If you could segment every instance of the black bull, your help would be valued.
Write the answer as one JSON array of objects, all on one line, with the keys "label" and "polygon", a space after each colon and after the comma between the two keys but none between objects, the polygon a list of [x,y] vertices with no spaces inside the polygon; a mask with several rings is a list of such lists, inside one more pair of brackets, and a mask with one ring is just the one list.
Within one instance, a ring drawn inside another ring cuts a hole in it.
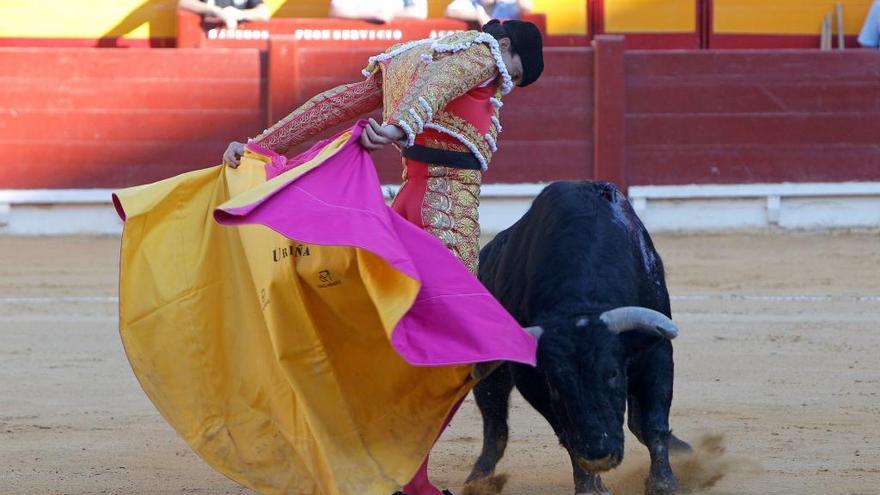
[{"label": "black bull", "polygon": [[[547,187],[535,200],[529,211],[514,225],[501,233],[480,252],[480,280],[523,326],[540,326],[544,331],[539,343],[537,368],[506,363],[479,383],[474,393],[483,418],[484,436],[482,451],[468,479],[464,493],[472,493],[492,476],[507,444],[509,395],[515,385],[526,400],[549,422],[572,461],[576,493],[607,493],[598,473],[615,467],[623,459],[623,418],[628,406],[628,427],[650,452],[651,467],[645,490],[649,495],[675,493],[678,484],[669,463],[669,450],[689,450],[688,445],[670,434],[669,413],[673,392],[673,350],[670,340],[677,331],[672,323],[662,261],[641,221],[613,184],[585,182],[558,182]],[[647,307],[668,324],[667,332],[661,331],[662,324],[616,326],[608,322],[607,311],[623,307]]]}]

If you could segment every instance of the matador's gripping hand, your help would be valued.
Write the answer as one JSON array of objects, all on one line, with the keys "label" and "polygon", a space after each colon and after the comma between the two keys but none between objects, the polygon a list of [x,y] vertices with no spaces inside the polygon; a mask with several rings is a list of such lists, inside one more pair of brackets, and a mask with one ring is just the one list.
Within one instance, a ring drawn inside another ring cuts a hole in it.
[{"label": "matador's gripping hand", "polygon": [[406,136],[403,130],[398,126],[389,124],[383,125],[379,124],[371,117],[361,136],[361,143],[367,150],[372,151],[380,150],[389,144],[394,143],[402,144]]},{"label": "matador's gripping hand", "polygon": [[223,155],[223,162],[233,168],[237,168],[240,164],[240,160],[245,150],[245,143],[232,141],[228,146]]}]

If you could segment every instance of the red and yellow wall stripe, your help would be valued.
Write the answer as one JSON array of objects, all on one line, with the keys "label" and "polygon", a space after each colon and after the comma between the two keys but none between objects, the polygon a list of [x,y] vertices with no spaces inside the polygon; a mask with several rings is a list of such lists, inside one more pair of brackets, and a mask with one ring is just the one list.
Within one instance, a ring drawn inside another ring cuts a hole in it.
[{"label": "red and yellow wall stripe", "polygon": [[[588,35],[607,33],[626,34],[628,46],[638,48],[816,47],[823,17],[834,9],[836,0],[534,0],[535,10],[547,16],[548,34],[572,37],[585,44]],[[3,0],[0,4],[0,44],[61,44],[94,46],[102,39],[120,39],[119,45],[150,46],[173,46],[176,33],[176,0]],[[276,18],[325,17],[328,11],[330,0],[265,0]],[[839,0],[844,9],[844,30],[852,43],[873,0]],[[431,17],[441,17],[449,0],[429,0]]]},{"label": "red and yellow wall stripe", "polygon": [[[6,39],[5,44],[14,44],[9,40],[20,40],[22,44],[31,44],[35,41],[69,40],[71,44],[95,44],[95,40],[110,38],[120,38],[125,41],[122,45],[136,45],[171,46],[176,35],[176,0],[78,0],[74,2],[62,0],[3,0],[0,4],[0,39]],[[546,14],[549,34],[568,35],[587,35],[586,2],[579,0],[534,0],[535,10]],[[304,17],[326,17],[331,0],[265,0],[275,17],[291,18]],[[431,17],[441,17],[449,0],[429,0]]]}]

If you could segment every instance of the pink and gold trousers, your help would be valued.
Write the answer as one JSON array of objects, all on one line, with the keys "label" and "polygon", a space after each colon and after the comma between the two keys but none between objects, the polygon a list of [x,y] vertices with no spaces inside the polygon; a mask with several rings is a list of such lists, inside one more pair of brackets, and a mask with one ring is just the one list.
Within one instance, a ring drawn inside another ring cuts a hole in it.
[{"label": "pink and gold trousers", "polygon": [[477,275],[480,233],[478,209],[482,172],[478,170],[459,169],[425,163],[409,159],[403,159],[404,169],[402,187],[391,207],[409,221],[419,226],[437,238],[475,275]]}]

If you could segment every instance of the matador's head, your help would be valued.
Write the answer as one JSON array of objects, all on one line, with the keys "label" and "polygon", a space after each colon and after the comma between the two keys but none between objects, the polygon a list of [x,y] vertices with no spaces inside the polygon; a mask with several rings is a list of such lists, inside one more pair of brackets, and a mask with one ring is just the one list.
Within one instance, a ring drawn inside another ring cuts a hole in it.
[{"label": "matador's head", "polygon": [[513,81],[520,87],[528,86],[539,78],[544,68],[542,34],[535,24],[525,21],[515,20],[501,21],[494,19],[482,27],[482,30],[497,39],[502,50],[502,56]]}]

